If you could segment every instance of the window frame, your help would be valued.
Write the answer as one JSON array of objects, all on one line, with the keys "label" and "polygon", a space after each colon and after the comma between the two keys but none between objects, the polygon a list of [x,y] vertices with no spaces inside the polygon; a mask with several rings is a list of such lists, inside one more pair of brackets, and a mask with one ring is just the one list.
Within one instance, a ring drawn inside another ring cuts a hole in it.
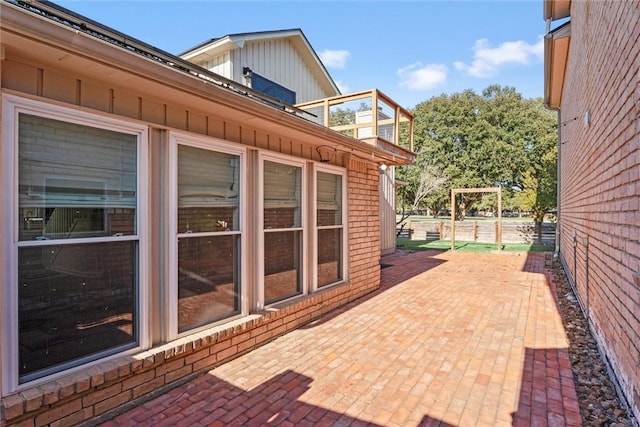
[{"label": "window frame", "polygon": [[[311,204],[310,208],[311,224],[313,224],[313,241],[310,250],[310,255],[312,270],[310,274],[313,292],[326,289],[331,287],[348,281],[348,238],[348,214],[347,203],[348,199],[347,194],[347,171],[343,168],[322,163],[314,163],[313,174],[313,193],[310,200]],[[342,177],[341,206],[342,224],[338,226],[317,226],[317,210],[318,172],[338,175]],[[322,286],[318,286],[318,254],[319,230],[326,229],[342,229],[341,261],[342,263],[341,273],[342,279]]]},{"label": "window frame", "polygon": [[[168,321],[162,326],[166,332],[166,336],[169,341],[201,331],[249,315],[249,291],[247,284],[248,245],[247,240],[247,181],[245,172],[247,167],[247,149],[217,138],[192,135],[180,132],[170,131],[169,136],[170,145],[169,152],[169,205],[168,209],[169,231],[168,270],[169,278],[166,288],[166,298]],[[178,325],[178,239],[188,236],[193,237],[238,235],[240,240],[240,250],[238,263],[240,279],[240,313],[180,332]],[[239,173],[240,178],[239,198],[239,230],[186,233],[178,233],[178,145],[180,145],[239,156]]]},{"label": "window frame", "polygon": [[[308,265],[308,224],[307,211],[308,203],[307,176],[308,166],[305,160],[278,153],[260,151],[258,162],[258,178],[255,192],[257,200],[258,223],[256,241],[257,249],[257,285],[255,306],[259,310],[278,305],[301,297],[309,293],[307,265]],[[267,304],[265,300],[265,232],[287,232],[301,231],[302,235],[300,244],[301,252],[301,293]],[[264,212],[265,208],[264,191],[264,167],[265,161],[301,168],[300,199],[300,227],[294,227],[264,230]]]},{"label": "window frame", "polygon": [[[1,136],[2,160],[0,176],[0,185],[7,190],[0,200],[0,234],[11,237],[0,244],[0,276],[7,285],[0,288],[0,316],[1,346],[0,353],[2,372],[2,393],[6,394],[21,390],[82,369],[86,369],[87,365],[114,358],[126,354],[133,354],[150,346],[149,326],[148,241],[148,230],[147,221],[149,205],[148,182],[148,126],[135,122],[73,108],[55,103],[49,103],[5,93],[2,98],[3,127]],[[41,376],[20,383],[19,365],[18,272],[18,252],[20,248],[60,245],[86,244],[124,241],[138,241],[135,263],[137,268],[134,307],[137,322],[136,327],[137,342],[118,352],[118,347],[58,364],[45,370]],[[19,114],[27,114],[59,121],[129,134],[136,136],[136,234],[122,236],[82,237],[38,241],[19,240]]]}]

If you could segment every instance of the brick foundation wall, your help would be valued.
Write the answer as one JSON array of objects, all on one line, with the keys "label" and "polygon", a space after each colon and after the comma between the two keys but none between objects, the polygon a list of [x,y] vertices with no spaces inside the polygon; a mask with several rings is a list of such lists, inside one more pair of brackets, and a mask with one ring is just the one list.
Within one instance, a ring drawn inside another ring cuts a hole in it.
[{"label": "brick foundation wall", "polygon": [[[640,285],[640,119],[640,42],[640,4],[636,2],[613,2],[581,1],[571,3],[571,39],[561,107],[560,146],[560,256],[602,351],[614,373],[623,395],[636,417],[640,414]],[[590,114],[590,123],[584,119]]]}]

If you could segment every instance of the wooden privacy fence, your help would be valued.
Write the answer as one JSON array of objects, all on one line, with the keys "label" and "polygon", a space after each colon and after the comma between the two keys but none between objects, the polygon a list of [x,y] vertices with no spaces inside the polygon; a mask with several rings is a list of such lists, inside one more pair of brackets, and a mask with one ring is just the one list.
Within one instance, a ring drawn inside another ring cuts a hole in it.
[{"label": "wooden privacy fence", "polygon": [[[497,243],[498,226],[496,221],[466,219],[455,223],[455,240],[483,243]],[[451,227],[448,221],[407,221],[403,231],[398,237],[416,240],[451,240]],[[502,243],[532,243],[537,241],[537,235],[533,221],[509,221],[502,223]],[[542,236],[542,244],[554,245],[555,240],[555,223],[543,223]]]}]

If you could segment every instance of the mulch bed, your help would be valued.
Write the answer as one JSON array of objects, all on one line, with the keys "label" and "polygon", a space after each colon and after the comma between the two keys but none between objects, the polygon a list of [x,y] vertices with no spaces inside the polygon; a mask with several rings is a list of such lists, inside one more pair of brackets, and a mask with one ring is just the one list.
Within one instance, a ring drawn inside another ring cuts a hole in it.
[{"label": "mulch bed", "polygon": [[558,261],[554,261],[552,268],[558,295],[558,308],[570,343],[569,352],[583,422],[584,426],[608,426],[613,427],[634,426],[632,419],[620,400],[605,364],[598,349],[596,342],[589,329],[588,323],[582,311],[563,269]]}]

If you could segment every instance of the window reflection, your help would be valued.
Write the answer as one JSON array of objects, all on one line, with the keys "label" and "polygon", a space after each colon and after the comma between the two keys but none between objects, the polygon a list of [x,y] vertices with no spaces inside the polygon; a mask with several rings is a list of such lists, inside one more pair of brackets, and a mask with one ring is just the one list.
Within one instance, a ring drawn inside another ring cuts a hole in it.
[{"label": "window reflection", "polygon": [[239,156],[182,145],[178,145],[178,233],[195,233],[202,232],[239,231],[239,197],[240,185]]},{"label": "window reflection", "polygon": [[302,231],[284,231],[282,232],[271,232],[265,233],[264,260],[265,258],[264,286],[265,304],[273,303],[302,293],[302,268],[301,264],[302,260],[301,245]]},{"label": "window reflection", "polygon": [[180,332],[240,313],[239,252],[240,248],[238,235],[219,236],[194,237],[179,239],[178,246],[178,328]]},{"label": "window reflection", "polygon": [[236,315],[241,312],[240,263],[241,232],[240,227],[240,156],[181,144],[178,147],[178,219],[177,223],[178,241],[178,275],[177,279],[178,295],[177,307],[178,313],[178,332],[182,332]]},{"label": "window reflection", "polygon": [[25,114],[19,114],[19,219],[19,237],[20,241],[80,238],[136,234],[135,226],[137,175],[137,136]]},{"label": "window reflection", "polygon": [[318,231],[318,254],[317,258],[318,278],[318,286],[324,286],[328,284],[334,283],[342,279],[342,229],[323,229]]},{"label": "window reflection", "polygon": [[344,229],[342,225],[343,208],[342,203],[342,175],[318,171],[317,176],[317,209],[316,213],[318,230],[317,235],[317,284],[319,288],[343,280],[343,237]]},{"label": "window reflection", "polygon": [[137,242],[131,241],[91,244],[48,245],[37,247],[24,247],[19,249],[19,350],[20,376],[22,377],[53,366],[125,345],[136,344],[136,250]]}]

